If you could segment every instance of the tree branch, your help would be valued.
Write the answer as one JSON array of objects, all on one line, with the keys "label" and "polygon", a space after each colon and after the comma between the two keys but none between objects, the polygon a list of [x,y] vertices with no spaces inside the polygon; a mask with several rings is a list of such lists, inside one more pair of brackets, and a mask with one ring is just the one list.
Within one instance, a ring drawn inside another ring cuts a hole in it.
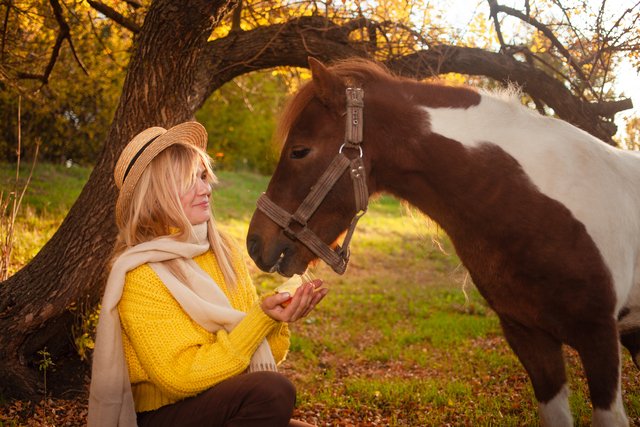
[{"label": "tree branch", "polygon": [[501,12],[515,17],[531,25],[543,33],[552,44],[568,62],[577,74],[579,78],[593,90],[588,79],[579,65],[575,60],[571,54],[557,38],[553,32],[549,28],[530,16],[510,7],[499,5],[496,0],[488,0],[493,15],[495,13],[497,18],[497,12]]},{"label": "tree branch", "polygon": [[236,5],[233,10],[232,19],[231,31],[241,31],[241,21],[243,6],[243,2],[242,0],[238,0]]},{"label": "tree branch", "polygon": [[354,45],[349,40],[349,34],[355,28],[364,28],[367,22],[362,18],[348,22],[346,26],[342,27],[323,17],[316,15],[291,19],[285,23],[259,27],[255,29],[232,34],[224,38],[209,41],[205,54],[200,59],[201,63],[196,66],[202,69],[200,86],[199,103],[203,103],[210,94],[227,82],[238,76],[255,70],[283,66],[307,67],[307,57],[312,56],[324,60],[343,58],[354,56],[367,57],[362,45]]},{"label": "tree branch", "polygon": [[0,62],[4,62],[5,48],[6,38],[7,34],[8,24],[9,17],[11,5],[8,3],[5,4],[6,10],[4,18],[2,34],[2,39],[0,49]]},{"label": "tree branch", "polygon": [[601,116],[606,117],[612,117],[619,112],[631,109],[634,107],[631,99],[629,98],[613,101],[605,101],[593,103],[592,102],[591,106],[596,113]]},{"label": "tree branch", "polygon": [[[63,16],[62,9],[60,5],[59,0],[50,0],[51,5],[57,22],[61,30],[62,38],[67,40],[75,60],[86,75],[88,75],[86,68],[80,59],[77,54],[71,37],[70,28]],[[53,68],[53,64],[51,64],[51,68],[49,71],[49,75]]]},{"label": "tree branch", "polygon": [[[349,33],[357,28],[367,27],[367,21],[363,18],[349,22],[342,26],[338,25],[323,17],[316,16],[297,18],[286,23],[263,27],[209,42],[208,53],[202,66],[208,71],[202,74],[207,81],[201,83],[200,102],[204,102],[207,96],[226,82],[238,76],[255,70],[279,66],[290,66],[307,67],[307,56],[313,56],[321,60],[328,61],[354,56],[368,57],[367,47],[349,40]],[[630,100],[623,100],[611,103],[592,104],[576,96],[560,81],[530,64],[519,61],[510,56],[475,48],[439,45],[432,48],[401,57],[388,60],[385,64],[396,73],[418,79],[453,72],[470,75],[482,75],[502,82],[516,83],[536,101],[537,108],[541,110],[541,104],[549,106],[561,118],[589,132],[603,140],[612,143],[611,137],[616,132],[611,122],[615,113],[630,108]],[[287,54],[281,54],[286,49]]]},{"label": "tree branch", "polygon": [[88,72],[76,52],[71,38],[69,26],[64,18],[61,6],[58,0],[49,0],[54,13],[55,18],[58,25],[59,29],[49,61],[45,69],[43,74],[37,74],[22,72],[17,73],[17,77],[21,79],[29,79],[40,80],[43,84],[47,84],[51,73],[57,61],[63,41],[67,40],[74,58],[84,73],[88,76]]},{"label": "tree branch", "polygon": [[142,3],[137,0],[124,0],[125,2],[135,9],[141,8],[143,6]]},{"label": "tree branch", "polygon": [[139,33],[140,27],[132,20],[124,16],[109,6],[105,4],[95,0],[87,0],[88,3],[92,8],[101,13],[113,21],[135,34]]},{"label": "tree branch", "polygon": [[[308,55],[324,61],[329,61],[353,56],[368,57],[367,46],[349,39],[350,32],[357,28],[363,28],[369,25],[364,17],[341,26],[323,17],[312,16],[294,19],[286,23],[263,27],[208,42],[208,55],[202,58],[202,68],[208,72],[200,74],[204,80],[198,85],[203,89],[198,94],[198,102],[203,103],[210,93],[237,76],[260,69],[282,66],[306,67]],[[576,96],[560,81],[530,64],[517,60],[510,56],[475,48],[441,45],[408,55],[388,60],[385,65],[398,74],[418,79],[453,72],[464,74],[485,76],[501,82],[517,84],[536,101],[537,109],[542,110],[542,104],[549,106],[561,118],[610,143],[616,130],[612,122],[615,113],[630,108],[630,100],[624,100],[603,104],[592,104]]]},{"label": "tree branch", "polygon": [[402,75],[421,78],[444,73],[455,72],[464,74],[485,76],[501,82],[518,84],[522,90],[533,98],[542,102],[554,110],[558,117],[577,126],[608,143],[613,144],[612,137],[616,130],[612,120],[615,113],[630,108],[630,99],[607,104],[606,108],[601,104],[594,104],[587,102],[576,96],[562,83],[537,68],[504,55],[475,48],[441,45],[426,51],[422,51],[386,62],[389,67]]},{"label": "tree branch", "polygon": [[490,8],[490,14],[494,22],[494,26],[501,48],[501,52],[506,52],[507,47],[502,34],[500,22],[498,16],[498,11],[496,7],[498,2],[495,0],[488,0]]}]

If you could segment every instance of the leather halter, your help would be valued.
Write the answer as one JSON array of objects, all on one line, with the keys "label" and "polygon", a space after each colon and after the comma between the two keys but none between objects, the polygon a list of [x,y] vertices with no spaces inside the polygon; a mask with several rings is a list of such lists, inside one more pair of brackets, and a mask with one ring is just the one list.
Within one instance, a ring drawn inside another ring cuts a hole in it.
[{"label": "leather halter", "polygon": [[[332,267],[336,273],[341,274],[345,272],[349,259],[349,244],[358,221],[366,213],[368,202],[368,191],[364,164],[362,160],[363,118],[363,101],[364,93],[362,89],[347,87],[346,92],[346,119],[345,140],[333,160],[295,212],[291,214],[274,203],[263,193],[257,201],[257,207],[273,221],[283,229],[285,234],[293,240],[299,240],[316,255]],[[353,184],[356,209],[356,213],[351,222],[342,245],[338,245],[335,250],[325,243],[311,230],[307,226],[308,221],[338,180],[348,168]],[[343,152],[344,147],[358,149],[360,155],[353,159],[349,159]],[[296,222],[298,230],[294,231],[291,226]]]}]

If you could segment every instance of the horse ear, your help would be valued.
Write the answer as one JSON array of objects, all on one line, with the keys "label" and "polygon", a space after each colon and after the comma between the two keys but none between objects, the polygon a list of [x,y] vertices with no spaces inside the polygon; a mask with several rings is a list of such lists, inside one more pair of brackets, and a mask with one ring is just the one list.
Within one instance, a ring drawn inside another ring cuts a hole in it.
[{"label": "horse ear", "polygon": [[309,65],[312,75],[312,82],[315,94],[323,104],[330,108],[337,107],[337,100],[342,99],[340,96],[344,89],[341,79],[336,76],[321,62],[313,57],[309,57],[308,60]]}]

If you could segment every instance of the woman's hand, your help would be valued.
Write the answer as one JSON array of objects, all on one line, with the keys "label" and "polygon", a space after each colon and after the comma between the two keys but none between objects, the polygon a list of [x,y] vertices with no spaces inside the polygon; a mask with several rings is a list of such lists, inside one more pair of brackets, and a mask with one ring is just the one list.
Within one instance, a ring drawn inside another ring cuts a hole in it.
[{"label": "woman's hand", "polygon": [[[317,278],[312,281],[301,285],[296,291],[293,297],[287,292],[270,295],[263,298],[261,305],[264,312],[269,316],[275,320],[285,322],[294,322],[308,315],[313,309],[328,293],[328,289],[322,287],[323,282]],[[290,304],[284,307],[280,304],[290,300]]]}]

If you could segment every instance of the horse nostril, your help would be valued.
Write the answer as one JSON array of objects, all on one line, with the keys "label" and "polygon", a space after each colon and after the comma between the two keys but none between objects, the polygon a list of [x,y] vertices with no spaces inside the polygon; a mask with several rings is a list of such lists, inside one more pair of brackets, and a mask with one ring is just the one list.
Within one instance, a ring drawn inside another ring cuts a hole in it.
[{"label": "horse nostril", "polygon": [[247,248],[248,252],[252,259],[256,260],[256,259],[259,255],[261,243],[260,242],[260,237],[256,235],[252,235],[247,237]]}]

